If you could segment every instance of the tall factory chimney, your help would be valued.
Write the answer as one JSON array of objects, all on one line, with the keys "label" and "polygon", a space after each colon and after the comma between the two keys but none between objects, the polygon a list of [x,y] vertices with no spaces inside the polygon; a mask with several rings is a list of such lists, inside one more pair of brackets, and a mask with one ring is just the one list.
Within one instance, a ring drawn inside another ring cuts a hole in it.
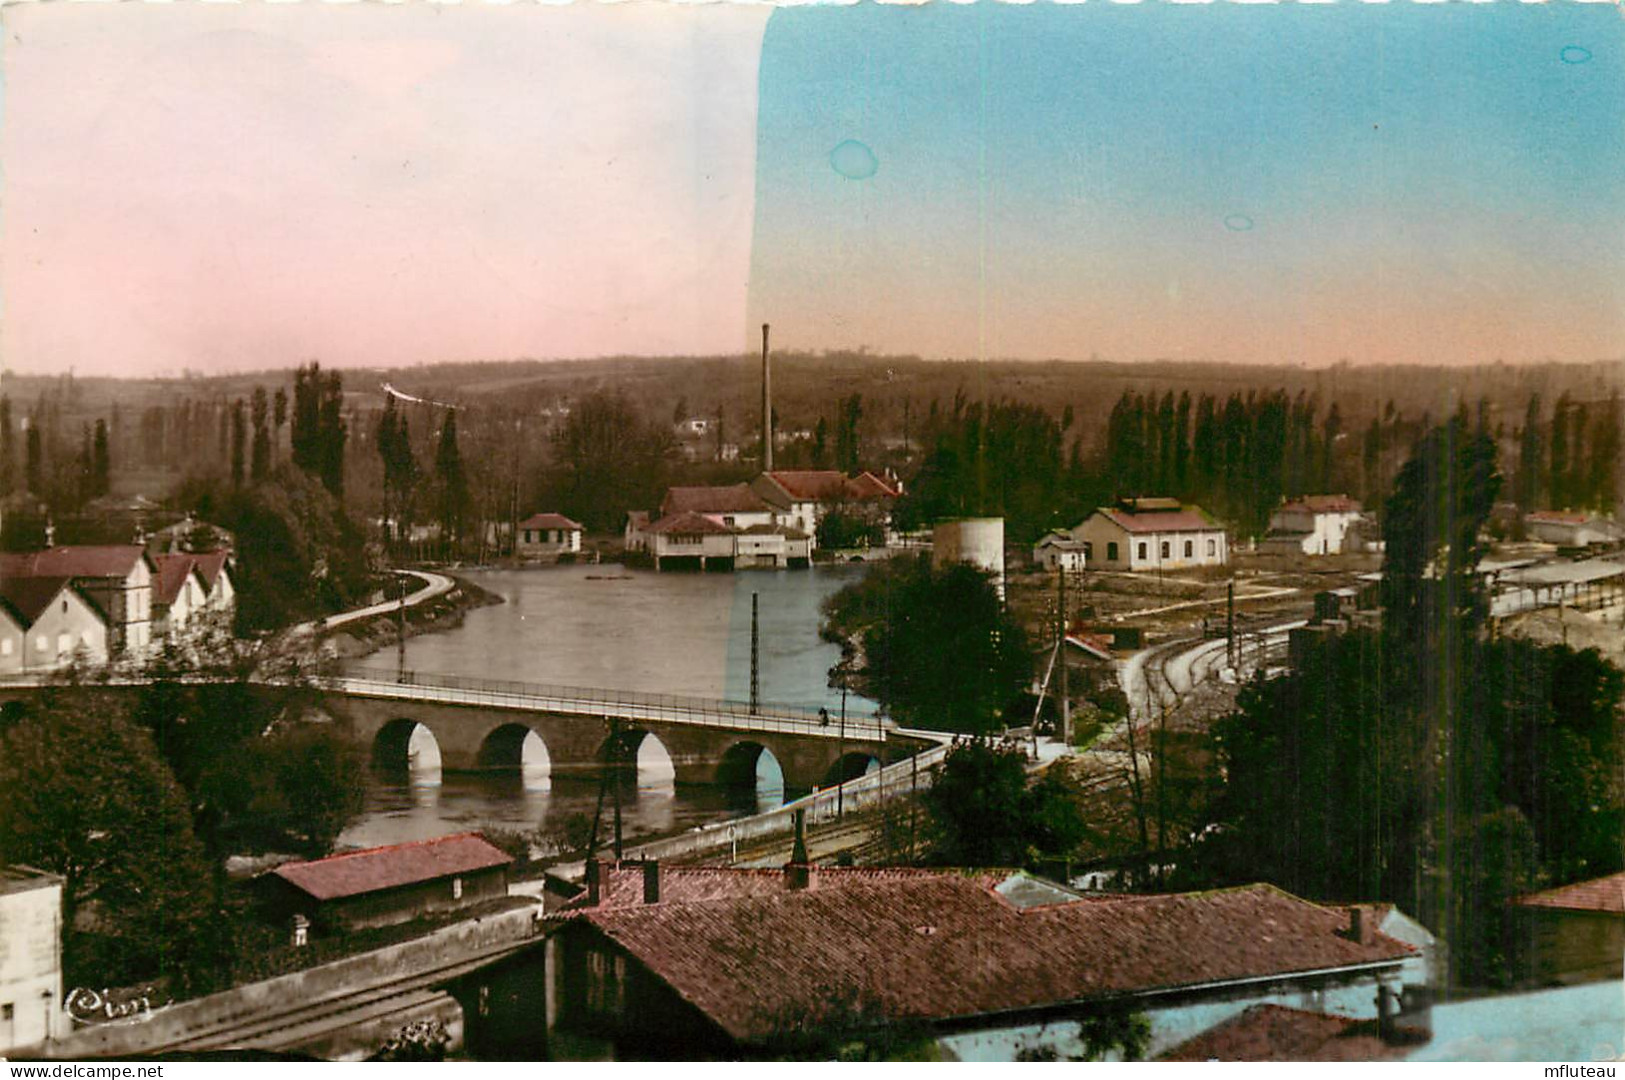
[{"label": "tall factory chimney", "polygon": [[769,346],[769,324],[763,323],[762,328],[762,444],[763,448],[762,467],[764,472],[773,472],[773,443]]}]

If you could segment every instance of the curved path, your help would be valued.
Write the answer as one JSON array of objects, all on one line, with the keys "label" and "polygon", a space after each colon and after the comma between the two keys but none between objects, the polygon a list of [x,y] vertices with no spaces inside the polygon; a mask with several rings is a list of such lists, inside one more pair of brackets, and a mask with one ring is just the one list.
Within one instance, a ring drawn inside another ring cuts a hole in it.
[{"label": "curved path", "polygon": [[455,581],[447,576],[430,572],[395,568],[393,573],[413,576],[421,580],[423,586],[403,599],[393,599],[290,627],[285,633],[291,638],[317,633],[350,623],[397,611],[402,607],[412,607],[449,592],[455,587]]}]

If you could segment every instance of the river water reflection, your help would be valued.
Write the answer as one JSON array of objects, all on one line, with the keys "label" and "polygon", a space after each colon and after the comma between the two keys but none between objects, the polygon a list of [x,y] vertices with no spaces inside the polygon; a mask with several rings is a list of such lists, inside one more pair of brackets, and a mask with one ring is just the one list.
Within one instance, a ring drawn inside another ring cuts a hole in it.
[{"label": "river water reflection", "polygon": [[[459,628],[408,639],[405,661],[410,671],[616,690],[748,700],[752,593],[758,596],[762,701],[839,712],[842,695],[827,686],[827,671],[839,658],[839,649],[818,639],[819,607],[823,599],[863,574],[861,565],[726,574],[656,573],[604,564],[527,570],[469,572],[463,576],[506,601],[470,612]],[[526,748],[526,774],[441,774],[434,739],[419,728],[409,748],[414,770],[374,775],[368,789],[366,814],[340,837],[348,846],[395,843],[485,827],[552,829],[574,814],[593,815],[598,808],[600,785],[588,779],[547,779],[544,750]],[[622,822],[628,836],[670,831],[774,807],[784,800],[783,781],[771,756],[762,755],[755,791],[674,787],[663,746],[648,738],[639,749],[638,780],[623,785]],[[374,669],[393,667],[396,655],[387,650],[351,665]],[[874,704],[853,694],[845,703],[849,716],[872,715]],[[612,802],[605,796],[601,835],[607,832]]]}]

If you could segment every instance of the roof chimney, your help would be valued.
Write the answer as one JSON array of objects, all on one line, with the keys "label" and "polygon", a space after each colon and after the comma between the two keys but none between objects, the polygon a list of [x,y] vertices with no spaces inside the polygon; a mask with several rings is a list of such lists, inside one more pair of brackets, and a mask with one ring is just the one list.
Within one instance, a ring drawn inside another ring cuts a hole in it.
[{"label": "roof chimney", "polygon": [[587,905],[595,907],[600,904],[602,897],[602,864],[596,857],[589,857],[585,862],[585,877],[587,888]]},{"label": "roof chimney", "polygon": [[762,328],[762,442],[763,449],[762,468],[764,472],[773,472],[773,443],[769,346],[769,324],[763,323]]},{"label": "roof chimney", "polygon": [[642,863],[643,879],[643,903],[648,904],[657,904],[660,899],[660,865],[658,860],[647,859]]},{"label": "roof chimney", "polygon": [[1368,945],[1373,943],[1376,930],[1374,917],[1374,911],[1369,913],[1359,906],[1350,906],[1348,910],[1349,914],[1349,925],[1347,934],[1350,940],[1363,945]]},{"label": "roof chimney", "polygon": [[802,890],[810,888],[813,883],[813,868],[808,857],[805,839],[805,809],[798,809],[793,813],[795,836],[790,861],[785,868],[786,885],[791,890]]}]

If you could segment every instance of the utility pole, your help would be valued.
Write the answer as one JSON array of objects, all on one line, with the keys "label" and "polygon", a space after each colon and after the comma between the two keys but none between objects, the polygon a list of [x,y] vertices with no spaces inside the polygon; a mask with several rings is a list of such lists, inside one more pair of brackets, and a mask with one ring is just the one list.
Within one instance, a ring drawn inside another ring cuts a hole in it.
[{"label": "utility pole", "polygon": [[750,689],[749,693],[750,713],[757,714],[760,710],[759,645],[759,593],[752,592],[752,599],[750,669]]},{"label": "utility pole", "polygon": [[611,716],[610,721],[611,736],[609,750],[609,766],[612,771],[614,794],[613,820],[614,834],[614,851],[617,864],[623,859],[622,802],[621,798],[622,770],[620,764],[623,748],[621,742],[618,718]]},{"label": "utility pole", "polygon": [[1227,648],[1227,659],[1233,669],[1236,663],[1235,636],[1235,588],[1234,577],[1227,583],[1227,626],[1226,630]]},{"label": "utility pole", "polygon": [[843,672],[841,686],[842,696],[839,727],[838,762],[837,767],[838,786],[837,793],[838,818],[844,818],[844,786],[846,779],[844,774],[845,764],[845,735],[847,692],[846,677]]},{"label": "utility pole", "polygon": [[406,577],[398,573],[397,578],[398,597],[397,618],[398,643],[397,648],[398,672],[398,683],[406,683]]},{"label": "utility pole", "polygon": [[1057,658],[1060,665],[1061,737],[1065,747],[1072,746],[1072,732],[1068,672],[1069,666],[1066,653],[1068,623],[1066,597],[1066,571],[1064,561],[1059,563],[1058,628]]},{"label": "utility pole", "polygon": [[773,472],[773,441],[769,352],[769,324],[765,323],[762,326],[762,440],[763,446],[762,459],[764,472]]}]

